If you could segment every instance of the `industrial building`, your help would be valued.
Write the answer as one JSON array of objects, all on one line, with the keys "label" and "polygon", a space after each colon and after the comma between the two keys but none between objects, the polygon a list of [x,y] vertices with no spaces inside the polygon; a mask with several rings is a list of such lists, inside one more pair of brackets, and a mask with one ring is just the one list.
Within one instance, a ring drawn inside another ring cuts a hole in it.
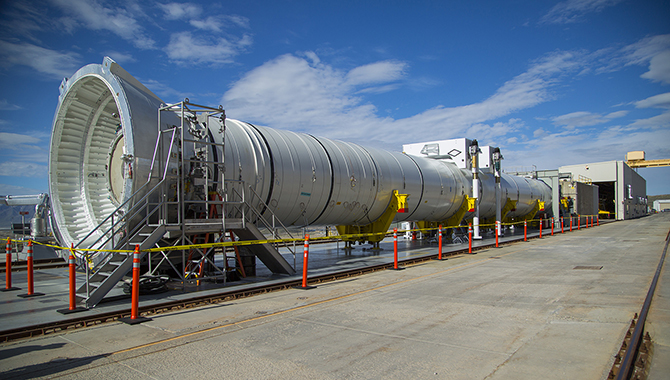
[{"label": "industrial building", "polygon": [[670,199],[666,199],[662,200],[657,200],[653,202],[653,207],[652,205],[653,210],[658,211],[656,212],[670,211]]},{"label": "industrial building", "polygon": [[612,213],[617,220],[631,219],[646,215],[648,211],[646,188],[646,180],[623,161],[607,161],[603,162],[563,166],[557,170],[561,173],[569,173],[575,179],[581,182],[590,183],[598,186],[599,200],[599,210]]}]

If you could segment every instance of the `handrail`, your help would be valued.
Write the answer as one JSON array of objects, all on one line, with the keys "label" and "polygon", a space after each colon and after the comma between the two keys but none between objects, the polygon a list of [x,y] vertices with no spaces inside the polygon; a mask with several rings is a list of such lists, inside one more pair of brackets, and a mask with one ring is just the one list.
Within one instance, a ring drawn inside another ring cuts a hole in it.
[{"label": "handrail", "polygon": [[[83,238],[75,245],[75,248],[79,247],[91,236],[97,231],[102,229],[103,225],[113,218],[113,216],[135,198],[146,187],[150,184],[151,176],[153,170],[159,143],[160,143],[160,134],[159,134],[153,156],[149,177],[146,182],[127,199],[105,218]],[[141,204],[149,195],[153,195],[156,189],[165,182],[168,165],[166,160],[166,168],[164,172],[163,177],[157,184],[130,208],[124,217],[123,217],[104,231],[100,237],[91,244],[92,247],[97,244],[111,231],[111,237],[107,238],[103,244],[104,245],[112,239],[115,233],[114,228],[118,225],[124,223],[123,219],[128,219],[128,214],[130,214],[133,209],[137,208],[138,210],[132,213],[132,217],[138,214],[136,213],[146,205]],[[170,146],[167,157],[169,158],[172,151],[176,129],[173,128]],[[141,207],[137,207],[134,205],[141,205]]]}]

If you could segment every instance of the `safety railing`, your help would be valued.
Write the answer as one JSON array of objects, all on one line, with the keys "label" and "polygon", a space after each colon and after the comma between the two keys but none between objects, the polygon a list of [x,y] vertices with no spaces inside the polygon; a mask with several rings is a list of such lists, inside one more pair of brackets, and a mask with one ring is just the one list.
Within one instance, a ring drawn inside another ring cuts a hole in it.
[{"label": "safety railing", "polygon": [[[163,206],[164,200],[162,196],[169,166],[167,161],[159,181],[150,189],[146,191],[151,183],[161,140],[162,134],[158,135],[147,181],[105,218],[83,238],[73,246],[78,249],[84,244],[93,249],[100,249],[110,244],[112,248],[104,257],[96,257],[96,267],[106,262],[117,247],[122,247],[135,236],[155,213],[159,211],[158,222],[166,220],[165,215],[166,210]],[[143,213],[144,217],[137,223],[131,231],[127,231],[127,223]],[[167,157],[170,157],[176,134],[176,128],[171,128],[172,133]],[[99,231],[99,237],[91,243],[86,242],[92,236]],[[161,200],[155,204],[148,201],[154,196]],[[82,265],[86,261],[91,262],[87,254],[84,260],[80,261]],[[116,220],[115,215],[124,215]],[[116,240],[117,235],[121,235],[120,240]],[[124,211],[128,205],[128,210]]]}]

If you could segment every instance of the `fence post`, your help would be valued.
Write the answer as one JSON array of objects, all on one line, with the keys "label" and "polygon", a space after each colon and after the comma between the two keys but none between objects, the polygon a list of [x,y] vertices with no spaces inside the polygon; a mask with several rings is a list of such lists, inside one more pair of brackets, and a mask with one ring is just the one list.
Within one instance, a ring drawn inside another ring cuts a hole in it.
[{"label": "fence post", "polygon": [[6,287],[1,291],[9,291],[20,290],[20,288],[14,287],[12,285],[12,267],[11,263],[12,257],[12,250],[11,239],[7,237],[6,252]]},{"label": "fence post", "polygon": [[315,286],[308,286],[307,283],[308,266],[309,246],[309,234],[305,234],[304,250],[303,261],[303,268],[302,283],[300,287],[295,287],[296,289],[307,290],[315,288]]},{"label": "fence post", "polygon": [[88,310],[87,308],[81,307],[76,307],[76,266],[74,250],[74,243],[71,244],[69,259],[68,257],[69,275],[69,307],[66,309],[60,309],[56,312],[63,314],[68,314]]},{"label": "fence post", "polygon": [[527,241],[527,222],[528,221],[524,220],[524,241]]},{"label": "fence post", "polygon": [[468,225],[469,247],[469,251],[468,253],[472,254],[472,225],[470,222]]},{"label": "fence post", "polygon": [[32,240],[28,240],[27,257],[27,274],[28,290],[27,294],[18,295],[18,297],[24,298],[35,297],[44,295],[44,293],[34,293],[33,259],[33,247]]},{"label": "fence post", "polygon": [[394,228],[393,240],[394,248],[394,264],[392,268],[389,269],[396,270],[401,270],[406,269],[398,266],[398,247],[397,232],[397,228]]},{"label": "fence post", "polygon": [[123,318],[119,320],[125,323],[133,325],[152,320],[151,318],[141,317],[138,312],[139,306],[139,288],[140,266],[140,248],[139,244],[136,244],[133,254],[132,280],[131,299],[131,314],[130,318]]},{"label": "fence post", "polygon": [[438,260],[442,260],[442,225],[439,225],[438,230]]}]

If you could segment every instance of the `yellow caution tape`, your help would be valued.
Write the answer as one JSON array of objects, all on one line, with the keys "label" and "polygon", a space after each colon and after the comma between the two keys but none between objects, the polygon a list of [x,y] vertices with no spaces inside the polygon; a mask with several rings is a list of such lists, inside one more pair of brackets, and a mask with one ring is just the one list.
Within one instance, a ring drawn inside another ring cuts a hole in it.
[{"label": "yellow caution tape", "polygon": [[[205,249],[221,247],[244,246],[266,244],[276,244],[296,242],[303,242],[305,238],[289,238],[285,239],[277,239],[255,240],[235,241],[182,245],[153,248],[142,250],[142,252],[154,252],[195,249]],[[339,239],[340,240],[385,235],[391,235],[393,231],[357,234],[335,235],[320,237],[310,237],[310,241]],[[76,248],[75,252],[100,252],[123,253],[133,253],[135,250],[120,250],[102,249]],[[438,227],[433,228],[422,228],[403,230],[397,230],[398,235],[408,232],[426,232],[437,231]],[[523,221],[500,223],[503,226],[511,226],[525,223],[540,222],[541,218]],[[70,247],[63,247],[56,245],[33,241],[33,243],[60,250],[70,250]],[[468,226],[461,225],[456,226],[442,226],[442,229],[464,228]],[[494,222],[489,224],[480,224],[479,227],[496,227]],[[89,264],[93,264],[89,254],[85,254],[84,257]],[[21,243],[26,243],[30,240],[12,240],[12,242]],[[583,217],[594,216],[596,215],[581,215]],[[541,219],[545,221],[551,219]]]}]

